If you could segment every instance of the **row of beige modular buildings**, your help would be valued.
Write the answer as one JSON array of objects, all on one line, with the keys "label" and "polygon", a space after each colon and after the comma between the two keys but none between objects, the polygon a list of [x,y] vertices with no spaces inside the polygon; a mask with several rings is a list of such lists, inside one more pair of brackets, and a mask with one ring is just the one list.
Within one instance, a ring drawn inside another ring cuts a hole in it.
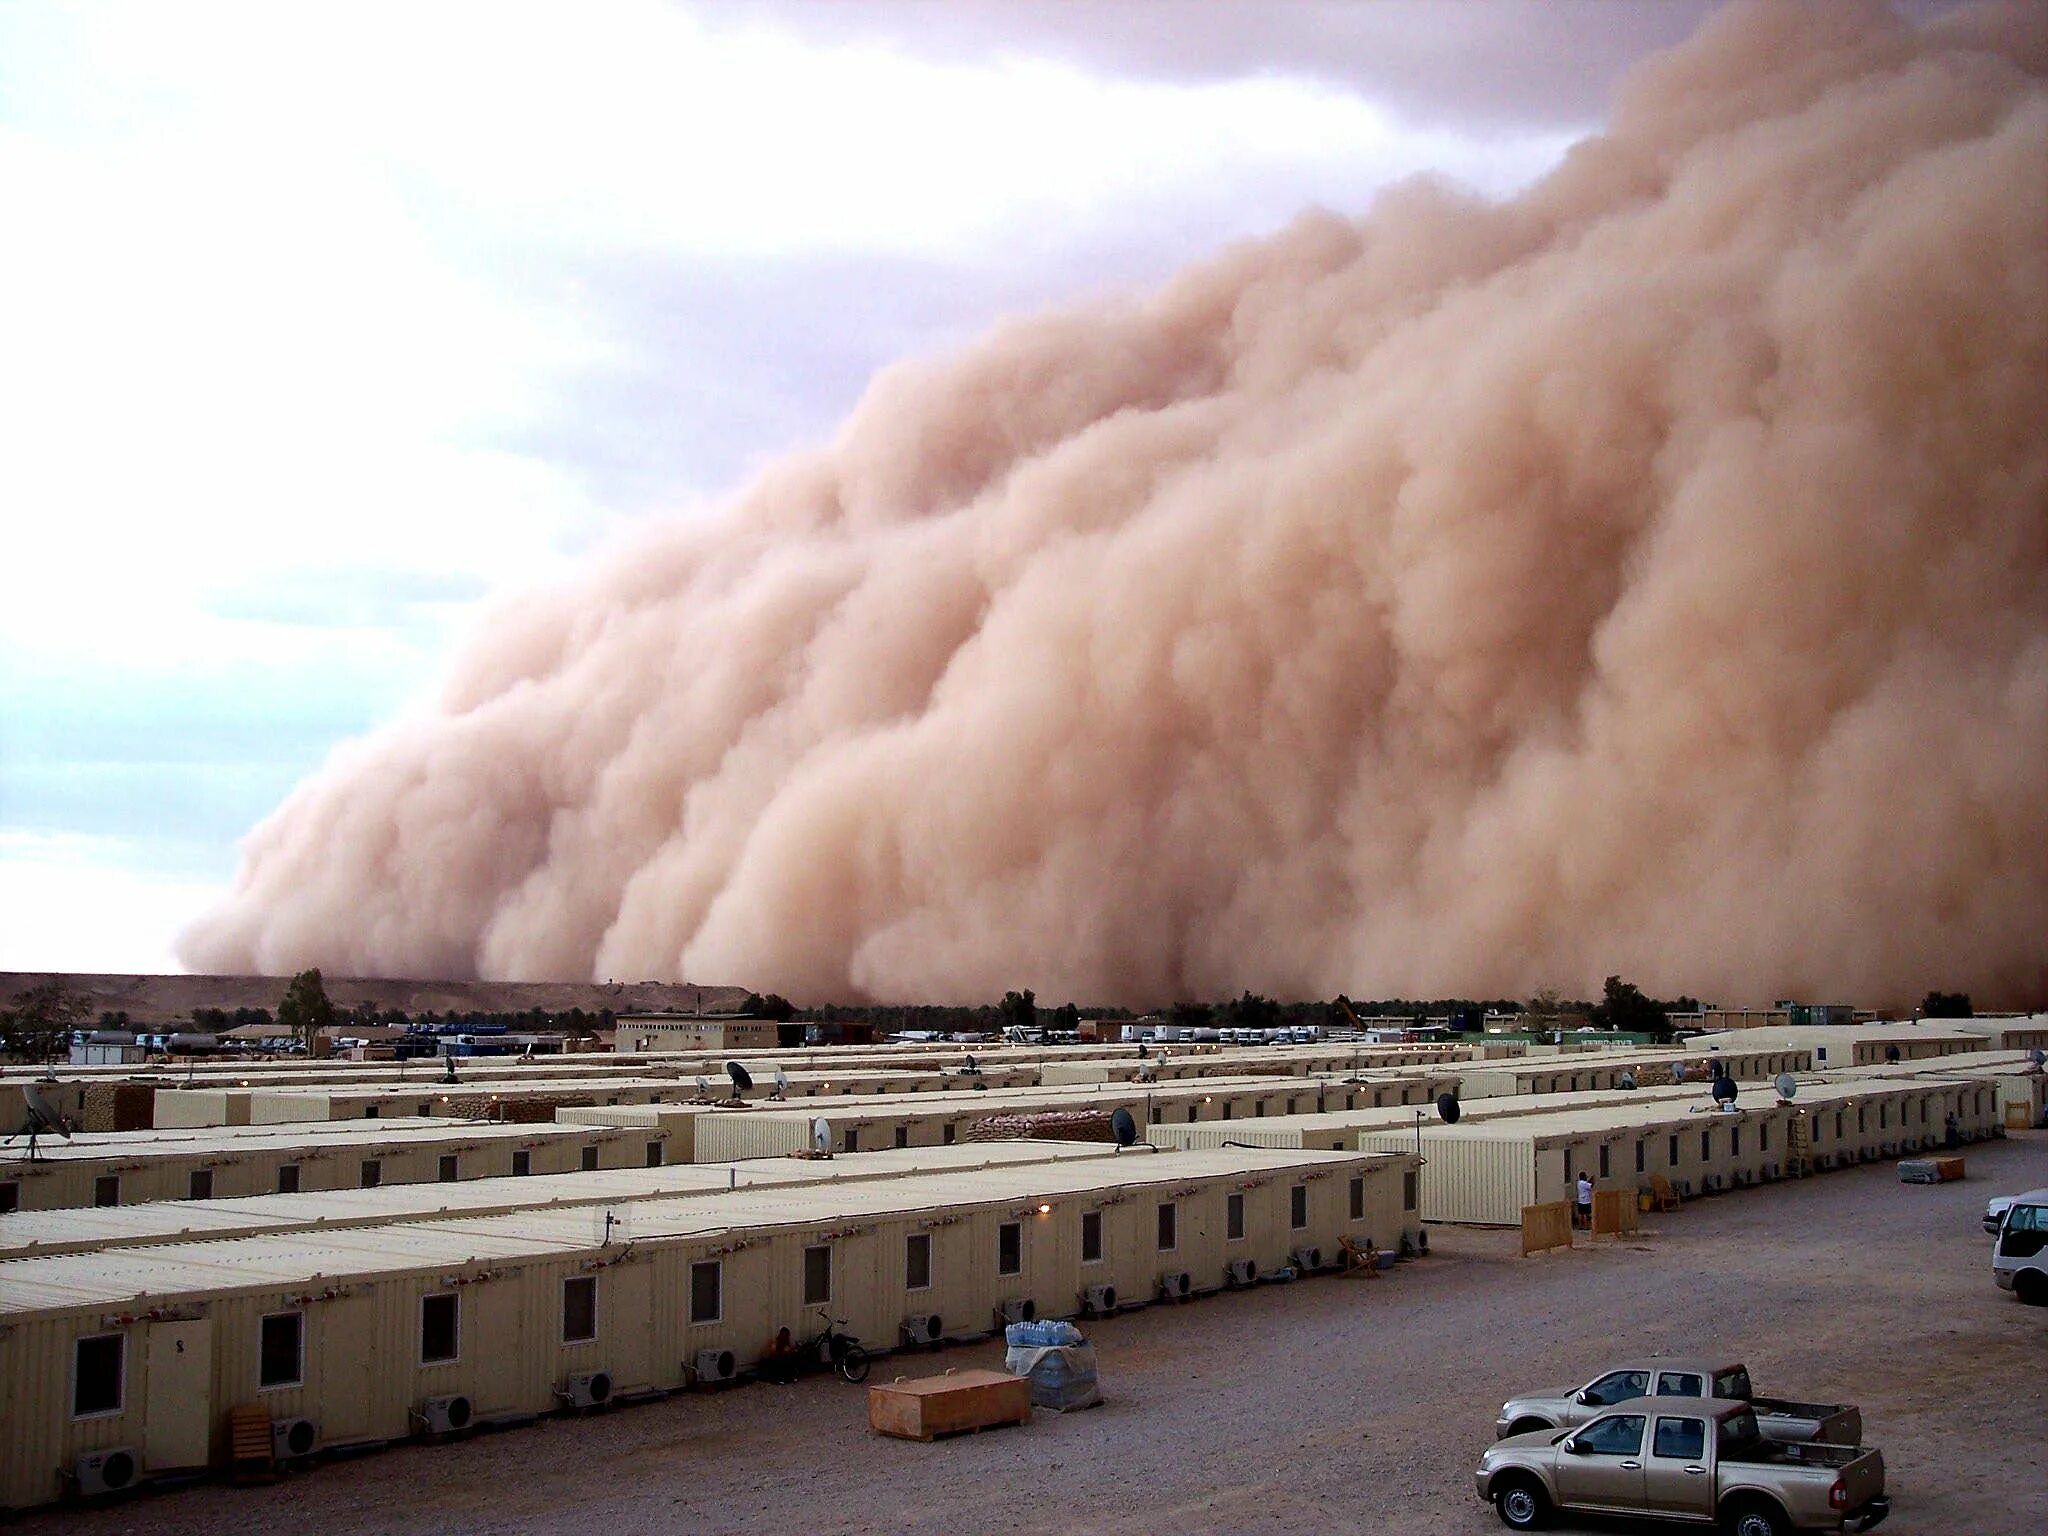
[{"label": "row of beige modular buildings", "polygon": [[602,1241],[586,1207],[79,1252],[0,1264],[0,1377],[11,1385],[8,1434],[0,1442],[0,1503],[17,1509],[46,1503],[120,1465],[154,1476],[223,1463],[229,1409],[255,1403],[281,1428],[302,1420],[322,1448],[398,1440],[426,1427],[527,1418],[585,1399],[665,1392],[759,1359],[782,1327],[801,1338],[830,1316],[870,1342],[893,1343],[906,1328],[985,1331],[1026,1308],[1046,1317],[1076,1314],[1093,1288],[1110,1287],[1125,1301],[1224,1287],[1236,1262],[1270,1274],[1310,1248],[1334,1257],[1343,1238],[1388,1243],[1417,1220],[1401,1203],[1407,1154],[1135,1150],[1118,1155],[643,1200],[623,1208],[611,1242]]}]

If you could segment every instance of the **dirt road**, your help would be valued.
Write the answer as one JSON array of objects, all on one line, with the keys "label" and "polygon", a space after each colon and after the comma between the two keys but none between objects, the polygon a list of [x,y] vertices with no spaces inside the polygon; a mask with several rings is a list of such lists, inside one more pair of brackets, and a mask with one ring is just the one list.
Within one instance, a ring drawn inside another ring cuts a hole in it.
[{"label": "dirt road", "polygon": [[[1614,1354],[1703,1351],[1746,1358],[1761,1389],[1862,1404],[1868,1436],[1886,1452],[1897,1536],[2037,1536],[2048,1527],[2048,1309],[2024,1309],[1993,1288],[1979,1215],[1988,1194],[2048,1184],[2048,1133],[1971,1147],[1967,1183],[1904,1187],[1889,1163],[1694,1203],[1655,1222],[1640,1242],[1521,1260],[1504,1234],[1437,1229],[1434,1255],[1376,1282],[1328,1279],[1138,1312],[1093,1327],[1109,1404],[1097,1410],[934,1445],[879,1440],[865,1430],[864,1393],[827,1378],[785,1388],[754,1386],[329,1464],[265,1488],[203,1487],[21,1520],[22,1533],[267,1533],[734,1532],[962,1536],[983,1531],[1139,1536],[1192,1532],[1442,1536],[1499,1529],[1470,1486],[1499,1402],[1514,1390],[1583,1378]],[[994,1345],[878,1362],[877,1377],[1000,1362]]]}]

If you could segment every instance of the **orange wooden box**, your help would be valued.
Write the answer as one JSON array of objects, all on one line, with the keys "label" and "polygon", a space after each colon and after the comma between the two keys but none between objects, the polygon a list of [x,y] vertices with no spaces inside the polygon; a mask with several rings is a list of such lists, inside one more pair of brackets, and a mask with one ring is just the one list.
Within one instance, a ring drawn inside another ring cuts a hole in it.
[{"label": "orange wooden box", "polygon": [[869,1388],[869,1427],[885,1435],[927,1441],[943,1435],[1029,1421],[1031,1417],[1031,1378],[989,1370],[969,1369],[934,1377],[902,1380]]}]

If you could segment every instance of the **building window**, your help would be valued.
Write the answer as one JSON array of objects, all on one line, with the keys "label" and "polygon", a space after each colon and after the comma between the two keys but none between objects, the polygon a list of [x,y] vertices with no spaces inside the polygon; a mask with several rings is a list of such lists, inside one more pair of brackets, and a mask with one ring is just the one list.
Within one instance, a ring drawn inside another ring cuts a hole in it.
[{"label": "building window", "polygon": [[261,1320],[259,1343],[259,1389],[300,1386],[303,1381],[303,1314],[297,1311],[265,1315]]},{"label": "building window", "polygon": [[803,1299],[806,1306],[830,1304],[832,1288],[832,1249],[827,1245],[807,1247],[804,1251],[804,1270]]},{"label": "building window", "polygon": [[1226,1209],[1226,1241],[1241,1241],[1245,1235],[1245,1206],[1243,1193],[1233,1193],[1227,1196]]},{"label": "building window", "polygon": [[652,1168],[658,1168],[664,1165],[664,1144],[659,1140],[648,1141],[645,1150],[645,1166]]},{"label": "building window", "polygon": [[1638,1138],[1634,1146],[1635,1172],[1640,1175],[1646,1172],[1646,1143]]},{"label": "building window", "polygon": [[692,1264],[689,1319],[692,1324],[718,1323],[722,1318],[722,1265],[716,1261],[705,1261]]},{"label": "building window", "polygon": [[1227,1121],[1232,1118],[1233,1106],[1232,1101],[1226,1098],[1222,1103],[1221,1112],[1221,1118]]},{"label": "building window", "polygon": [[1157,1209],[1157,1249],[1163,1252],[1174,1250],[1177,1246],[1177,1206],[1170,1201],[1159,1205]]},{"label": "building window", "polygon": [[931,1287],[931,1236],[927,1232],[907,1236],[905,1254],[905,1286],[907,1290],[922,1290]]},{"label": "building window", "polygon": [[94,1180],[94,1206],[99,1207],[109,1207],[118,1206],[120,1202],[120,1180],[118,1175],[101,1175]]},{"label": "building window", "polygon": [[895,1127],[894,1134],[894,1144],[896,1148],[907,1148],[909,1144],[909,1127],[904,1124],[900,1124]]},{"label": "building window", "polygon": [[566,1344],[590,1342],[597,1338],[597,1276],[573,1276],[564,1281],[562,1295],[562,1342]]},{"label": "building window", "polygon": [[422,1101],[416,1107],[416,1116],[423,1118],[430,1116],[432,1111],[430,1102]]},{"label": "building window", "polygon": [[511,1161],[511,1175],[516,1176],[529,1176],[531,1169],[531,1156],[530,1151],[522,1149],[513,1151]]},{"label": "building window", "polygon": [[1678,1135],[1672,1135],[1669,1139],[1668,1158],[1669,1166],[1675,1170],[1679,1165],[1680,1157],[1680,1143]]},{"label": "building window", "polygon": [[0,1182],[0,1214],[13,1213],[19,1209],[19,1183],[14,1181]]},{"label": "building window", "polygon": [[420,1360],[423,1365],[452,1362],[458,1358],[459,1340],[459,1296],[452,1293],[431,1294],[422,1298],[420,1318]]},{"label": "building window", "polygon": [[581,1150],[581,1171],[596,1171],[599,1166],[599,1149],[596,1144],[585,1145]]},{"label": "building window", "polygon": [[1354,1221],[1363,1219],[1365,1214],[1365,1180],[1361,1177],[1355,1177],[1349,1181],[1349,1218]]},{"label": "building window", "polygon": [[1308,1191],[1306,1185],[1294,1185],[1290,1191],[1290,1228],[1297,1231],[1305,1229],[1308,1225]]},{"label": "building window", "polygon": [[1163,1123],[1163,1111],[1156,1103],[1150,1106],[1149,1115],[1149,1123],[1157,1125]]},{"label": "building window", "polygon": [[379,1117],[379,1106],[373,1103],[365,1106],[364,1111],[364,1118],[371,1119],[375,1119]]},{"label": "building window", "polygon": [[206,1200],[212,1198],[214,1177],[212,1169],[201,1169],[191,1171],[188,1183],[188,1197],[193,1200]]},{"label": "building window", "polygon": [[1197,1122],[1199,1117],[1199,1106],[1195,1104],[1190,1104],[1187,1108],[1186,1117],[1187,1122],[1191,1124]]},{"label": "building window", "polygon": [[1081,1220],[1081,1262],[1085,1264],[1101,1262],[1103,1255],[1103,1229],[1101,1211],[1091,1211],[1083,1214]]},{"label": "building window", "polygon": [[1261,1100],[1255,1103],[1254,1110],[1255,1118],[1261,1118],[1265,1117],[1266,1111],[1265,1101]]},{"label": "building window", "polygon": [[1417,1210],[1419,1197],[1419,1176],[1417,1171],[1409,1170],[1404,1173],[1403,1198],[1404,1212]]},{"label": "building window", "polygon": [[1567,1147],[1564,1151],[1564,1180],[1567,1185],[1572,1184],[1574,1176],[1572,1148]]},{"label": "building window", "polygon": [[459,1177],[459,1154],[450,1153],[441,1155],[438,1160],[438,1182],[457,1182]]},{"label": "building window", "polygon": [[955,1144],[957,1135],[957,1128],[955,1124],[948,1122],[942,1128],[942,1144],[947,1145]]},{"label": "building window", "polygon": [[1700,1148],[1700,1157],[1703,1162],[1710,1160],[1711,1156],[1711,1131],[1703,1131],[1701,1135]]},{"label": "building window", "polygon": [[1598,1151],[1598,1157],[1599,1177],[1603,1179],[1610,1177],[1610,1148],[1603,1142]]},{"label": "building window", "polygon": [[1769,1125],[1766,1123],[1759,1126],[1759,1150],[1764,1151],[1769,1151]]},{"label": "building window", "polygon": [[1730,1156],[1740,1156],[1740,1126],[1732,1126],[1729,1131],[1730,1143]]},{"label": "building window", "polygon": [[360,1188],[375,1188],[381,1184],[381,1165],[378,1159],[366,1159],[360,1163]]},{"label": "building window", "polygon": [[74,1348],[74,1417],[118,1413],[123,1407],[125,1334],[114,1333],[78,1338]]},{"label": "building window", "polygon": [[1021,1224],[1014,1222],[1000,1224],[998,1228],[998,1274],[1006,1276],[1021,1274]]},{"label": "building window", "polygon": [[279,1166],[277,1174],[277,1192],[283,1194],[294,1194],[300,1191],[300,1166],[292,1163]]},{"label": "building window", "polygon": [[849,1153],[858,1152],[858,1127],[854,1125],[848,1125],[845,1130],[844,1141],[844,1151]]}]

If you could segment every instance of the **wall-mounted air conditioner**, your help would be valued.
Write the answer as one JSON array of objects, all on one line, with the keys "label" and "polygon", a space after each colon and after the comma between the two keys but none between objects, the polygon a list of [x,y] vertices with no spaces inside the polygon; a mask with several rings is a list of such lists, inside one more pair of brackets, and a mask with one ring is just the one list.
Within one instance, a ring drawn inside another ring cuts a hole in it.
[{"label": "wall-mounted air conditioner", "polygon": [[911,1346],[930,1346],[940,1343],[944,1334],[940,1314],[916,1314],[905,1318],[899,1327],[904,1343]]},{"label": "wall-mounted air conditioner", "polygon": [[283,1461],[309,1456],[319,1447],[318,1425],[306,1418],[276,1418],[271,1421],[271,1435],[274,1460]]},{"label": "wall-mounted air conditioner", "polygon": [[613,1380],[608,1372],[599,1371],[570,1375],[560,1395],[571,1408],[584,1409],[602,1406],[610,1400],[613,1392]]},{"label": "wall-mounted air conditioner", "polygon": [[1159,1286],[1161,1297],[1170,1300],[1184,1300],[1192,1296],[1192,1282],[1191,1275],[1185,1271],[1168,1272],[1160,1276]]},{"label": "wall-mounted air conditioner", "polygon": [[80,1494],[87,1497],[101,1496],[133,1486],[138,1479],[139,1465],[134,1450],[127,1448],[115,1448],[79,1455],[74,1464],[74,1474]]},{"label": "wall-mounted air conditioner", "polygon": [[705,1349],[696,1353],[691,1377],[697,1385],[728,1383],[735,1379],[737,1368],[736,1356],[731,1350]]},{"label": "wall-mounted air conditioner", "polygon": [[1001,1323],[1005,1325],[1036,1320],[1037,1314],[1035,1302],[1028,1298],[1014,1298],[1000,1302],[998,1312]]},{"label": "wall-mounted air conditioner", "polygon": [[1081,1295],[1083,1315],[1094,1317],[1108,1316],[1117,1310],[1117,1295],[1114,1285],[1097,1285],[1086,1288]]},{"label": "wall-mounted air conditioner", "polygon": [[1233,1288],[1248,1287],[1256,1283],[1257,1273],[1255,1261],[1247,1258],[1229,1260],[1226,1270],[1226,1284]]},{"label": "wall-mounted air conditioner", "polygon": [[425,1399],[417,1415],[429,1434],[447,1434],[464,1430],[470,1426],[474,1418],[472,1401],[465,1395],[455,1394]]}]

